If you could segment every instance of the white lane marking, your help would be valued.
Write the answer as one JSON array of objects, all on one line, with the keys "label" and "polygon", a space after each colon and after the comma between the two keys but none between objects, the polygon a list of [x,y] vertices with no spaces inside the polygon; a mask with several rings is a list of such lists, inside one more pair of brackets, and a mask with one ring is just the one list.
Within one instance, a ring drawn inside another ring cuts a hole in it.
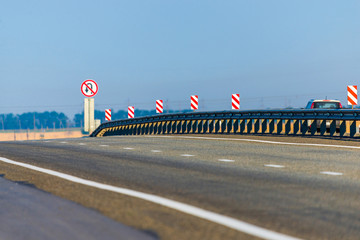
[{"label": "white lane marking", "polygon": [[161,150],[152,150],[150,151],[156,153],[163,152]]},{"label": "white lane marking", "polygon": [[62,142],[59,143],[65,144],[68,142],[64,141]]},{"label": "white lane marking", "polygon": [[324,171],[319,173],[327,175],[339,176],[344,174],[343,173],[337,172]]},{"label": "white lane marking", "polygon": [[87,145],[84,143],[77,143],[80,145]]},{"label": "white lane marking", "polygon": [[247,139],[226,138],[222,138],[204,137],[193,137],[189,136],[185,137],[179,136],[144,136],[146,137],[163,138],[165,137],[170,138],[174,138],[193,139],[197,139],[214,140],[233,141],[234,141],[255,142],[273,144],[286,145],[306,146],[326,147],[342,148],[353,149],[360,149],[360,147],[358,146],[335,145],[325,144],[319,144],[301,143],[281,142],[263,140]]},{"label": "white lane marking", "polygon": [[101,147],[108,147],[110,145],[98,145]]},{"label": "white lane marking", "polygon": [[218,159],[218,161],[225,162],[235,162],[235,160],[225,159]]},{"label": "white lane marking", "polygon": [[181,156],[188,157],[192,157],[196,155],[186,154],[182,154]]},{"label": "white lane marking", "polygon": [[268,164],[263,165],[267,167],[280,168],[284,168],[284,166],[282,165]]},{"label": "white lane marking", "polygon": [[219,214],[193,206],[172,200],[151,194],[149,194],[128,189],[100,183],[84,179],[63,173],[47,169],[24,163],[14,161],[6,158],[0,157],[0,161],[40,172],[61,178],[73,182],[89,186],[100,189],[114,192],[134,197],[158,204],[197,217],[225,226],[250,235],[269,240],[300,240],[297,238],[293,237],[256,226],[234,218]]},{"label": "white lane marking", "polygon": [[128,150],[133,150],[135,148],[125,147],[127,148],[123,148],[123,149]]}]

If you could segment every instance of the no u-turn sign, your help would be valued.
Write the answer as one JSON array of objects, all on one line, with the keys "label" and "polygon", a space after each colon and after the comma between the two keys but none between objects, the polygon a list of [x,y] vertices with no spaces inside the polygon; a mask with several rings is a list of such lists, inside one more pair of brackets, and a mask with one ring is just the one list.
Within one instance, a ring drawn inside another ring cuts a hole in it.
[{"label": "no u-turn sign", "polygon": [[95,81],[91,79],[88,79],[84,81],[81,86],[81,90],[82,94],[86,97],[92,97],[96,95],[98,90],[98,86],[96,82]]}]

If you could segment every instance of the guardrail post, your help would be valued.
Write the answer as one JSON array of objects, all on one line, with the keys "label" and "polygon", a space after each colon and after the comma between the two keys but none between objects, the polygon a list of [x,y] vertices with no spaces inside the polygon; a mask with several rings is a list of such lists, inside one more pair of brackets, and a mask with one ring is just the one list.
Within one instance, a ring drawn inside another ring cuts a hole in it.
[{"label": "guardrail post", "polygon": [[153,125],[153,134],[156,134],[154,135],[158,134],[158,122],[154,122]]},{"label": "guardrail post", "polygon": [[209,120],[208,123],[208,133],[210,133],[210,134],[214,132],[215,120]]},{"label": "guardrail post", "polygon": [[242,119],[240,123],[240,134],[241,134],[245,133],[246,123],[246,119]]},{"label": "guardrail post", "polygon": [[157,125],[157,134],[162,134],[163,130],[163,123],[162,122],[158,122]]},{"label": "guardrail post", "polygon": [[299,134],[300,128],[300,120],[296,119],[295,121],[294,119],[293,126],[293,134],[295,135]]},{"label": "guardrail post", "polygon": [[350,124],[350,137],[354,137],[354,136],[356,133],[356,121],[352,121]]},{"label": "guardrail post", "polygon": [[220,120],[221,124],[220,125],[220,132],[222,133],[226,132],[226,126],[227,120],[225,119]]},{"label": "guardrail post", "polygon": [[203,130],[203,125],[202,120],[197,120],[197,133],[201,134]]},{"label": "guardrail post", "polygon": [[261,133],[264,134],[267,132],[268,126],[268,121],[270,120],[266,119],[262,119],[261,122]]},{"label": "guardrail post", "polygon": [[336,122],[338,120],[331,120],[330,125],[330,136],[333,136],[336,132],[336,127],[337,129]]},{"label": "guardrail post", "polygon": [[219,132],[220,128],[220,123],[218,119],[217,118],[214,122],[214,133],[217,134]]},{"label": "guardrail post", "polygon": [[176,132],[177,121],[173,120],[174,121],[170,121],[171,133],[171,134],[175,134]]},{"label": "guardrail post", "polygon": [[156,127],[154,122],[151,122],[150,124],[149,131],[150,129],[149,133],[150,135],[155,134],[155,129]]},{"label": "guardrail post", "polygon": [[137,129],[136,134],[136,135],[140,135],[141,133],[141,124],[137,123],[139,124],[136,124],[136,131]]},{"label": "guardrail post", "polygon": [[272,134],[274,133],[275,127],[275,119],[270,119],[269,124],[269,133]]},{"label": "guardrail post", "polygon": [[328,122],[324,119],[320,120],[317,121],[320,121],[320,135],[324,135],[326,132],[326,122]]},{"label": "guardrail post", "polygon": [[260,128],[260,119],[255,119],[254,122],[255,120],[254,125],[254,133],[257,134],[259,132]]},{"label": "guardrail post", "polygon": [[281,134],[283,129],[283,120],[281,119],[277,119],[277,134]]},{"label": "guardrail post", "polygon": [[341,120],[340,127],[340,137],[344,136],[344,135],[346,132],[346,121],[345,120]]},{"label": "guardrail post", "polygon": [[167,132],[167,122],[165,121],[160,123],[162,124],[162,130],[161,134],[166,134]]},{"label": "guardrail post", "polygon": [[285,135],[289,135],[291,131],[291,120],[290,119],[286,119],[285,122]]},{"label": "guardrail post", "polygon": [[144,135],[147,135],[149,132],[149,125],[150,124],[146,123],[144,125]]},{"label": "guardrail post", "polygon": [[229,134],[233,133],[233,119],[228,119],[227,122],[227,133]]},{"label": "guardrail post", "polygon": [[307,118],[306,120],[301,120],[301,131],[302,135],[306,135],[309,129],[308,122]]},{"label": "guardrail post", "polygon": [[208,120],[202,120],[202,133],[207,133],[208,131]]},{"label": "guardrail post", "polygon": [[180,134],[182,130],[182,121],[176,121],[176,134]]},{"label": "guardrail post", "polygon": [[239,129],[239,121],[240,123],[239,119],[234,119],[233,122],[233,130],[234,134],[238,133]]},{"label": "guardrail post", "polygon": [[246,123],[247,128],[246,133],[249,134],[252,132],[253,126],[253,120],[251,119],[247,119],[247,125]]},{"label": "guardrail post", "polygon": [[310,131],[311,129],[311,135],[315,135],[315,134],[317,131],[317,121],[315,120],[313,120],[310,126],[311,126]]},{"label": "guardrail post", "polygon": [[179,133],[184,134],[186,133],[186,124],[187,124],[185,120],[182,120],[181,123],[181,132]]},{"label": "guardrail post", "polygon": [[187,133],[191,133],[191,127],[192,123],[191,120],[187,120],[186,123],[187,123],[186,132]]},{"label": "guardrail post", "polygon": [[192,120],[191,123],[191,129],[189,133],[191,133],[195,134],[197,129],[197,120]]}]

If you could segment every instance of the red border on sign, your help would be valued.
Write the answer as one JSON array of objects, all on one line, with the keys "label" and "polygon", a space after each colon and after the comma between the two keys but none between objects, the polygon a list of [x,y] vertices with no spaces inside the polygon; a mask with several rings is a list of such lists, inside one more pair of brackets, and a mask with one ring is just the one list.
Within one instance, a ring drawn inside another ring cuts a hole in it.
[{"label": "red border on sign", "polygon": [[[96,95],[98,91],[98,87],[97,83],[93,80],[92,79],[88,79],[84,81],[81,85],[81,91],[84,96],[88,97],[92,97]],[[87,82],[89,82],[94,83],[96,87],[96,91],[95,92],[91,89],[88,87]],[[89,95],[84,93],[83,90],[83,85],[85,85],[87,89],[88,89],[93,93]]]}]

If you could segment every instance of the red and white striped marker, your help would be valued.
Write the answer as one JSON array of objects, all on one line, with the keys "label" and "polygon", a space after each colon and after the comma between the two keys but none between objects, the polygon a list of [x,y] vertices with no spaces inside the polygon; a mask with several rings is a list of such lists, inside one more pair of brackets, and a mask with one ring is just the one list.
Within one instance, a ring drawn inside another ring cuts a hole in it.
[{"label": "red and white striped marker", "polygon": [[111,109],[105,109],[105,118],[107,121],[111,121]]},{"label": "red and white striped marker", "polygon": [[357,94],[357,85],[349,85],[347,86],[348,96],[348,105],[357,105],[358,101]]},{"label": "red and white striped marker", "polygon": [[240,108],[240,94],[232,94],[232,109],[235,110],[239,110]]},{"label": "red and white striped marker", "polygon": [[193,110],[197,110],[198,108],[198,95],[192,95],[191,98],[191,109]]},{"label": "red and white striped marker", "polygon": [[156,113],[163,113],[163,100],[156,100]]},{"label": "red and white striped marker", "polygon": [[134,106],[129,106],[128,109],[128,118],[134,118],[134,108],[135,110]]}]

